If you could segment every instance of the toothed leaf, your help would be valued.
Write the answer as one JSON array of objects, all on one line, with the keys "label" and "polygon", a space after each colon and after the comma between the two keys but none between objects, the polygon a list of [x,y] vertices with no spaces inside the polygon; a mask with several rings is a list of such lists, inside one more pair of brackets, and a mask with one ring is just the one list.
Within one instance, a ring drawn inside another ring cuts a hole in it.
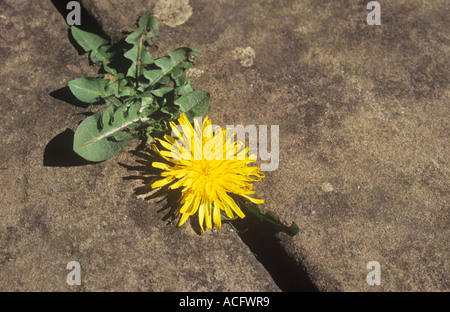
[{"label": "toothed leaf", "polygon": [[209,93],[202,91],[198,90],[186,94],[175,100],[174,104],[179,107],[178,114],[186,113],[187,116],[192,118],[197,117],[203,116],[207,110],[209,103],[210,97]]},{"label": "toothed leaf", "polygon": [[90,52],[90,58],[93,63],[102,62],[105,70],[110,73],[117,74],[116,70],[109,67],[108,64],[112,58],[116,54],[110,50],[112,46],[109,41],[95,34],[81,30],[75,26],[71,26],[71,32],[73,37],[77,42],[86,52]]},{"label": "toothed leaf", "polygon": [[131,129],[134,129],[142,125],[139,115],[139,109],[141,104],[138,102],[129,107],[122,105],[117,108],[112,104],[108,105],[103,114],[99,111],[85,119],[78,127],[74,136],[74,151],[84,158],[91,161],[103,161],[115,155],[127,144],[124,140],[134,138],[134,134],[127,132]]}]

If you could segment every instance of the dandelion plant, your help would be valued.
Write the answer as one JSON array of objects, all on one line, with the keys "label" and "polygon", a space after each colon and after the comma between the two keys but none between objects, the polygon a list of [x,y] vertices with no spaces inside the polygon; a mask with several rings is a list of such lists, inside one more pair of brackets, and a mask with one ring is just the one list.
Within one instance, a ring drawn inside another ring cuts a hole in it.
[{"label": "dandelion plant", "polygon": [[[74,96],[79,100],[86,103],[106,103],[104,110],[99,110],[84,120],[77,128],[74,137],[74,151],[87,160],[99,162],[108,159],[118,153],[123,147],[127,145],[127,141],[137,137],[138,130],[144,130],[149,143],[159,133],[166,132],[169,121],[177,119],[183,112],[191,118],[201,116],[206,112],[209,102],[209,93],[202,91],[194,91],[187,78],[183,75],[186,70],[193,66],[195,58],[200,57],[200,52],[191,48],[183,47],[168,52],[168,56],[154,59],[147,48],[152,45],[151,39],[159,35],[159,29],[154,17],[147,13],[139,18],[138,28],[129,34],[124,41],[130,46],[124,51],[107,40],[95,34],[84,31],[75,26],[71,26],[71,33],[73,37],[83,50],[89,53],[90,60],[94,63],[100,62],[104,73],[103,77],[81,78],[70,81],[69,87]],[[128,60],[128,68],[121,72],[112,65],[116,59]]]},{"label": "dandelion plant", "polygon": [[[251,221],[243,230],[255,225],[262,224],[276,232],[281,231],[293,236],[299,231],[297,225],[286,226],[272,212],[264,213],[256,206],[265,201],[250,197],[254,192],[251,185],[265,176],[258,167],[248,165],[255,161],[256,156],[248,154],[249,148],[242,142],[231,142],[226,130],[212,131],[211,122],[207,117],[201,125],[195,117],[201,117],[206,113],[210,98],[209,93],[199,90],[194,91],[184,73],[194,65],[194,60],[200,56],[200,52],[191,48],[183,47],[168,52],[168,56],[154,59],[149,50],[152,45],[152,39],[159,35],[159,29],[155,19],[149,12],[139,18],[138,27],[125,38],[125,48],[122,42],[112,43],[98,35],[71,26],[71,34],[76,42],[89,56],[91,63],[101,63],[101,77],[86,77],[69,81],[68,85],[74,96],[82,102],[92,104],[106,104],[80,123],[75,132],[73,146],[74,151],[86,160],[96,162],[107,160],[115,155],[140,133],[145,135],[147,143],[157,142],[167,150],[158,149],[155,143],[151,145],[167,162],[152,162],[153,167],[161,169],[162,179],[152,184],[152,189],[166,186],[172,189],[181,188],[180,208],[177,213],[180,217],[179,226],[197,212],[202,234],[204,224],[210,229],[214,223],[216,229],[220,229],[222,220],[234,227],[233,220],[250,216]],[[177,125],[184,128],[184,147],[177,143],[181,136],[177,131]],[[170,129],[178,138],[166,135]],[[203,155],[196,159],[196,148]],[[195,157],[186,160],[182,155]]]}]

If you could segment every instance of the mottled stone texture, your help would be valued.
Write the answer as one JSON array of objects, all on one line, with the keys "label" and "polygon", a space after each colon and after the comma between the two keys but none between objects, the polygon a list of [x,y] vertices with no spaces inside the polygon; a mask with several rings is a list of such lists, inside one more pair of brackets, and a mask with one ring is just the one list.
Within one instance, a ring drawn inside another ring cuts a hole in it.
[{"label": "mottled stone texture", "polygon": [[[112,39],[116,40],[133,27],[139,15],[150,9],[159,18],[161,34],[154,55],[161,56],[182,45],[200,50],[203,54],[190,74],[193,88],[211,92],[211,104],[207,114],[219,125],[280,125],[280,167],[255,186],[258,198],[265,198],[267,208],[275,212],[287,223],[296,221],[301,232],[293,238],[279,235],[283,247],[293,259],[302,264],[318,289],[325,291],[449,291],[449,166],[449,81],[450,11],[446,0],[426,1],[411,0],[381,1],[381,26],[367,26],[367,1],[263,0],[118,1],[82,0],[84,7]],[[0,126],[2,193],[0,199],[0,266],[2,290],[74,290],[65,284],[65,264],[73,259],[81,262],[84,274],[83,290],[278,290],[275,284],[235,233],[225,230],[198,237],[189,223],[181,229],[165,225],[160,210],[162,203],[138,201],[132,190],[140,184],[137,180],[122,181],[122,177],[134,174],[117,163],[133,164],[137,159],[126,152],[102,164],[63,168],[42,166],[43,151],[50,140],[68,127],[74,129],[83,116],[76,115],[84,110],[49,97],[49,93],[66,85],[71,78],[96,75],[96,71],[70,44],[64,19],[48,1],[2,1],[0,7],[1,105]],[[367,264],[377,260],[381,266],[381,286],[370,286],[366,284]]]},{"label": "mottled stone texture", "polygon": [[[79,77],[96,75],[96,68],[90,66],[86,55],[79,56],[69,40],[65,21],[50,1],[0,1],[0,61],[1,65],[0,86],[0,177],[0,291],[280,291],[268,273],[238,236],[227,227],[222,231],[199,236],[189,224],[180,229],[161,220],[167,211],[157,212],[165,206],[165,201],[157,203],[155,198],[149,202],[138,199],[133,191],[143,183],[138,179],[123,180],[124,177],[137,176],[138,172],[119,165],[119,163],[135,166],[138,160],[148,160],[136,157],[125,151],[117,157],[101,164],[64,167],[54,166],[71,160],[67,152],[57,149],[69,146],[63,142],[70,139],[65,128],[74,129],[85,116],[80,115],[85,109],[70,105],[49,95],[54,91],[66,86],[68,81]],[[81,286],[69,286],[66,282],[67,271],[66,266],[69,261],[78,261],[81,266]]]}]

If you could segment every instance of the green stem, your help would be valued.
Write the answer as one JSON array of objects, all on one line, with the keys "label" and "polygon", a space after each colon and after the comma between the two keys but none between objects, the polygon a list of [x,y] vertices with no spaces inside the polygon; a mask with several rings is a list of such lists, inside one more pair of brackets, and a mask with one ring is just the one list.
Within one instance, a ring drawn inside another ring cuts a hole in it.
[{"label": "green stem", "polygon": [[140,87],[139,86],[139,78],[141,74],[141,59],[142,49],[143,45],[142,42],[144,38],[144,32],[140,37],[138,47],[138,56],[136,74],[136,88]]}]

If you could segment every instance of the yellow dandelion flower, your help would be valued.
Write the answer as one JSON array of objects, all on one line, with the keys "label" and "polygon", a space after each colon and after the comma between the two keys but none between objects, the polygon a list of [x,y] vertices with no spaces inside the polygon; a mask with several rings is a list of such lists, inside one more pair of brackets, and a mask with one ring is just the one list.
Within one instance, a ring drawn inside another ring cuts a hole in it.
[{"label": "yellow dandelion flower", "polygon": [[245,147],[244,143],[234,140],[236,134],[228,135],[227,130],[220,128],[213,129],[210,119],[206,117],[201,125],[196,118],[193,127],[184,113],[178,118],[179,125],[171,122],[172,133],[179,138],[164,135],[164,140],[157,139],[165,150],[160,150],[154,145],[155,150],[165,159],[174,165],[158,162],[153,162],[152,166],[163,170],[161,173],[162,179],[153,183],[150,187],[157,188],[170,184],[169,189],[182,188],[182,194],[179,213],[182,215],[179,222],[179,227],[191,216],[198,212],[198,219],[203,234],[203,226],[205,222],[207,228],[212,228],[212,222],[218,230],[221,226],[221,210],[230,218],[234,217],[234,213],[241,218],[246,217],[234,200],[229,194],[235,194],[243,197],[257,204],[262,204],[264,200],[255,199],[248,196],[255,193],[252,189],[252,183],[260,180],[265,175],[260,172],[260,167],[247,166],[256,160],[255,154],[248,156],[249,146]]}]

